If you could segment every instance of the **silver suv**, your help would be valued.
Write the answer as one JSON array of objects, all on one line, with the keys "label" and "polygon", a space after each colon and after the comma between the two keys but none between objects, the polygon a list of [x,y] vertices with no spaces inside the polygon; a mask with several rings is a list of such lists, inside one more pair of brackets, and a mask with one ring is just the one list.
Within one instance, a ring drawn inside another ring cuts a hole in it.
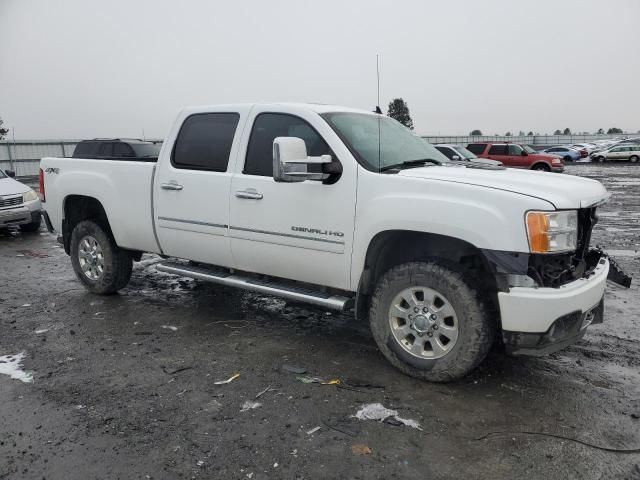
[{"label": "silver suv", "polygon": [[592,154],[592,158],[596,161],[600,162],[609,161],[629,161],[633,163],[640,161],[640,144],[627,144],[625,145],[617,145],[601,151],[595,152]]}]

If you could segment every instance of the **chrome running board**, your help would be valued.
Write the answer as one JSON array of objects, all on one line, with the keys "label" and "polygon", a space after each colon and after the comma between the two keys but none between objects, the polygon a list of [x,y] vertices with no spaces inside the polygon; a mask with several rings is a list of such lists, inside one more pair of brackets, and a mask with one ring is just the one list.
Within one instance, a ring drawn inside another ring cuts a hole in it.
[{"label": "chrome running board", "polygon": [[263,280],[219,270],[215,270],[205,267],[172,262],[163,262],[156,265],[158,271],[179,275],[252,291],[276,296],[291,300],[312,304],[334,310],[343,311],[353,306],[353,298],[300,287],[286,285],[270,280]]}]

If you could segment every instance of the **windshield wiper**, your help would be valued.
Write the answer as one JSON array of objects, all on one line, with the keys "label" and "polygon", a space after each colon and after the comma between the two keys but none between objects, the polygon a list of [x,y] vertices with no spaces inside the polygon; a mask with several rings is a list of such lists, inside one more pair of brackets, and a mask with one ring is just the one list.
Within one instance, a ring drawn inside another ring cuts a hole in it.
[{"label": "windshield wiper", "polygon": [[384,166],[380,168],[380,172],[383,172],[393,170],[401,170],[405,168],[412,168],[416,167],[423,166],[427,163],[431,163],[437,165],[441,165],[442,162],[434,159],[428,158],[420,159],[412,160],[390,165]]}]

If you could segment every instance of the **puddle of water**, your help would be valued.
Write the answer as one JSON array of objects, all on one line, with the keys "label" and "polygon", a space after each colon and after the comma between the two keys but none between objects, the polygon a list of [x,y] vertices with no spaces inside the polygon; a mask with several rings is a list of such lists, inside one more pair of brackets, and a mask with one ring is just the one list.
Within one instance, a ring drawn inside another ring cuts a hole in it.
[{"label": "puddle of water", "polygon": [[9,375],[11,378],[19,380],[25,383],[33,383],[33,373],[22,370],[22,362],[27,352],[22,352],[16,355],[12,355],[0,356],[0,374]]}]

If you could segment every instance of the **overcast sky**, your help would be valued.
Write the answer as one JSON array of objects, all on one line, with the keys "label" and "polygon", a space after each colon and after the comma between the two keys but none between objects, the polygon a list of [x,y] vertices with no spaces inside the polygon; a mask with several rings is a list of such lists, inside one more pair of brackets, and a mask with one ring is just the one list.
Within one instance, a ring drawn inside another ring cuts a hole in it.
[{"label": "overcast sky", "polygon": [[98,136],[137,136],[164,137],[177,111],[183,106],[234,102],[305,101],[340,104],[372,110],[376,103],[376,52],[381,56],[381,104],[385,112],[392,97],[406,99],[418,134],[466,134],[477,127],[487,134],[524,131],[548,133],[569,127],[574,131],[593,131],[614,126],[633,132],[640,130],[640,0],[446,1],[299,0],[287,1],[176,1],[0,0],[0,116],[18,139],[45,138],[82,138]]}]

